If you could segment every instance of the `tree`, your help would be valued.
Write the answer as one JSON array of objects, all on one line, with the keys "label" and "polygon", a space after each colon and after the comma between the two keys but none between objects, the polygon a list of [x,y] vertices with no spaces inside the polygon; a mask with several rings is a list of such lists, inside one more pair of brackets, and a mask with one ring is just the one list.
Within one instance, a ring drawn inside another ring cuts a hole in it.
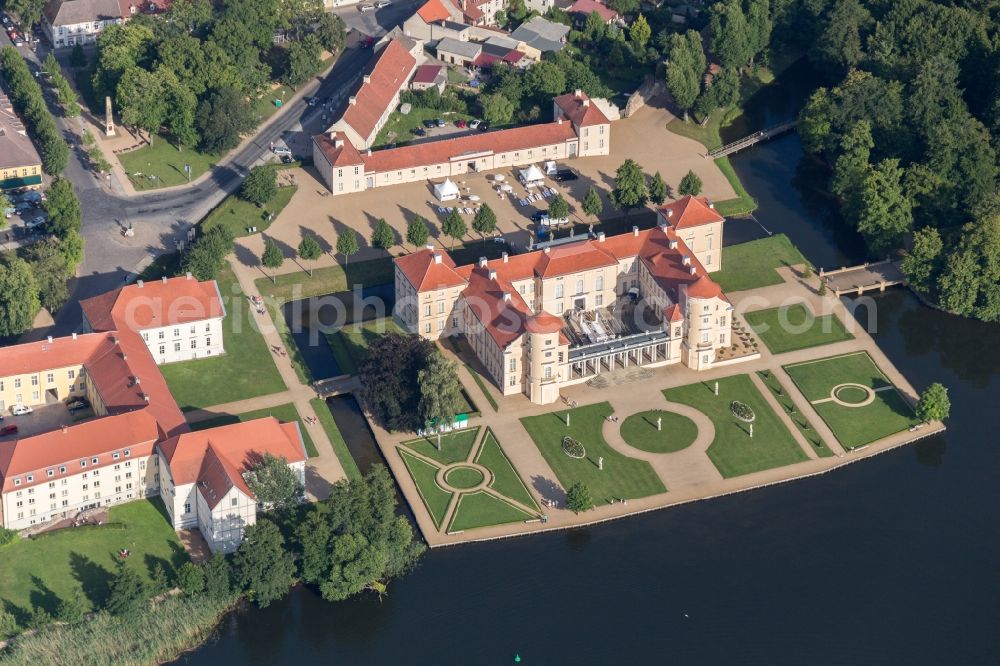
[{"label": "tree", "polygon": [[639,11],[640,4],[639,0],[610,0],[607,4],[621,15],[629,15],[634,14]]},{"label": "tree", "polygon": [[590,491],[587,485],[579,481],[571,485],[566,494],[566,507],[578,515],[581,512],[590,510],[594,505],[593,499]]},{"label": "tree", "polygon": [[865,34],[873,21],[871,14],[859,0],[834,0],[820,34],[809,53],[811,58],[830,72],[839,74],[857,65],[865,57],[863,43]]},{"label": "tree", "polygon": [[925,141],[932,136],[936,128],[941,124],[964,120],[969,114],[959,86],[959,68],[955,61],[941,52],[921,65],[919,72],[910,84],[910,92],[908,96],[907,115],[915,129]]},{"label": "tree", "polygon": [[596,188],[591,185],[587,192],[582,203],[582,209],[585,214],[597,220],[603,212],[604,205]]},{"label": "tree", "polygon": [[87,607],[81,587],[75,587],[72,593],[69,597],[60,600],[56,613],[57,617],[59,621],[72,624],[82,621],[85,616]]},{"label": "tree", "polygon": [[483,118],[492,125],[503,125],[512,121],[516,107],[514,102],[503,95],[498,93],[488,93],[480,96],[480,102],[482,109]]},{"label": "tree", "polygon": [[589,42],[593,43],[600,42],[606,34],[607,26],[603,17],[597,11],[591,11],[588,15],[586,19],[583,32]]},{"label": "tree", "polygon": [[58,240],[58,247],[62,256],[68,273],[72,276],[76,271],[77,266],[83,261],[84,255],[84,243],[82,235],[77,231],[71,230]]},{"label": "tree", "polygon": [[82,220],[81,204],[73,189],[72,183],[68,179],[60,177],[54,179],[48,191],[44,206],[48,217],[47,230],[58,238],[62,238],[72,231],[80,232]]},{"label": "tree", "polygon": [[[304,234],[297,250],[299,258],[304,261],[316,261],[322,254],[322,249],[318,241],[311,235]],[[310,277],[313,271],[309,270]]]},{"label": "tree", "polygon": [[751,62],[755,56],[765,51],[770,44],[773,25],[771,15],[770,0],[749,0],[746,15],[746,20],[748,31],[748,46]]},{"label": "tree", "polygon": [[395,243],[395,235],[393,230],[384,218],[379,218],[371,234],[371,243],[373,247],[385,250],[389,250]]},{"label": "tree", "polygon": [[609,197],[613,205],[626,212],[645,205],[648,199],[648,189],[645,176],[637,163],[628,158],[616,172],[615,185],[610,193]]},{"label": "tree", "polygon": [[18,626],[15,616],[10,612],[0,607],[0,635],[8,636],[16,633]]},{"label": "tree", "polygon": [[495,214],[487,204],[483,204],[476,212],[472,224],[472,228],[483,236],[484,242],[486,236],[495,233],[497,226],[497,219]]},{"label": "tree", "polygon": [[164,97],[164,107],[163,124],[168,132],[179,146],[187,146],[192,147],[198,144],[199,138],[195,125],[195,118],[198,101],[196,96],[185,83],[181,82],[173,71],[164,67],[158,67],[155,73],[160,82]]},{"label": "tree", "polygon": [[429,230],[426,223],[422,217],[418,215],[408,223],[406,234],[406,241],[416,247],[422,246],[426,244],[429,237]]},{"label": "tree", "polygon": [[388,333],[377,338],[370,344],[367,358],[359,364],[358,374],[361,384],[360,397],[375,420],[389,430],[414,431],[425,426],[420,415],[420,402],[421,394],[417,378],[420,371],[426,366],[428,358],[437,351],[433,342],[416,336]]},{"label": "tree", "polygon": [[442,233],[452,239],[451,247],[454,247],[454,241],[462,238],[468,232],[468,228],[464,220],[456,208],[452,207],[442,224]]},{"label": "tree", "polygon": [[542,60],[532,65],[525,73],[525,88],[538,95],[548,98],[564,93],[566,89],[565,74],[561,68],[553,62],[548,60]]},{"label": "tree", "polygon": [[116,89],[116,101],[123,125],[146,130],[151,145],[153,141],[153,136],[164,122],[167,110],[162,79],[151,72],[136,66],[132,66],[123,71]]},{"label": "tree", "polygon": [[77,44],[72,48],[69,60],[70,66],[77,69],[81,69],[86,67],[88,62],[85,54],[81,45]]},{"label": "tree", "polygon": [[359,244],[357,232],[349,228],[344,230],[338,235],[336,245],[336,251],[345,257],[345,263],[350,259],[348,258],[359,251]]},{"label": "tree", "polygon": [[201,566],[205,582],[205,593],[210,597],[216,599],[223,599],[229,597],[232,592],[232,571],[226,558],[221,553],[217,553]]},{"label": "tree", "polygon": [[246,527],[243,540],[232,560],[238,582],[249,598],[261,607],[265,607],[285,594],[294,581],[295,565],[291,555],[285,549],[285,541],[276,523],[262,517],[253,525]]},{"label": "tree", "polygon": [[663,179],[659,171],[657,171],[650,181],[648,187],[650,200],[657,205],[661,205],[670,194],[670,188]]},{"label": "tree", "polygon": [[958,245],[952,249],[944,260],[940,276],[937,281],[939,296],[939,304],[947,310],[956,314],[973,317],[986,321],[1000,321],[1000,270],[1000,218],[995,216],[962,226]]},{"label": "tree", "polygon": [[196,279],[202,281],[212,280],[224,268],[226,256],[233,250],[234,237],[228,228],[220,225],[211,228],[201,236],[191,249],[185,255],[182,262],[183,271],[190,272]]},{"label": "tree", "polygon": [[643,15],[639,14],[629,28],[629,37],[634,49],[638,52],[643,51],[651,36],[651,28]]},{"label": "tree", "polygon": [[925,423],[934,420],[943,420],[949,417],[950,411],[950,400],[948,394],[947,388],[940,383],[936,382],[928,386],[921,394],[915,410],[918,418]]},{"label": "tree", "polygon": [[54,238],[48,238],[25,247],[24,257],[29,263],[37,285],[40,303],[51,313],[58,311],[66,301],[69,295],[67,281],[72,275],[67,264],[66,258],[60,247],[61,241]]},{"label": "tree", "polygon": [[427,426],[453,423],[456,416],[463,404],[461,384],[456,373],[455,364],[448,360],[435,348],[434,352],[428,355],[424,368],[418,371],[417,381],[420,393],[419,410],[422,422]]},{"label": "tree", "polygon": [[6,9],[16,15],[24,31],[29,32],[39,23],[45,3],[45,0],[9,0],[6,3]]},{"label": "tree", "polygon": [[166,592],[170,587],[168,575],[163,563],[158,560],[154,560],[150,569],[150,581],[147,587],[147,592],[151,595],[155,596]]},{"label": "tree", "polygon": [[185,594],[189,596],[196,596],[202,594],[205,590],[205,586],[206,580],[204,568],[189,561],[181,565],[178,571],[178,584]]},{"label": "tree", "polygon": [[253,460],[250,469],[244,474],[244,478],[258,503],[267,508],[271,508],[281,511],[288,509],[297,505],[302,499],[304,488],[297,474],[288,465],[287,459],[275,456],[266,452],[262,457]]},{"label": "tree", "polygon": [[547,212],[550,219],[557,220],[563,220],[568,218],[570,210],[568,202],[563,198],[561,194],[558,194],[550,200]]},{"label": "tree", "polygon": [[38,287],[31,267],[25,260],[9,254],[0,263],[0,338],[14,337],[32,328],[34,318],[41,306],[38,293]]},{"label": "tree", "polygon": [[145,582],[138,572],[132,567],[119,560],[109,586],[109,596],[105,606],[108,611],[115,615],[124,615],[137,610],[143,605],[148,603],[149,593]]},{"label": "tree", "polygon": [[749,62],[753,55],[750,31],[743,10],[741,0],[725,0],[712,5],[710,12],[709,24],[710,40],[710,48],[715,53],[723,67],[739,67]]},{"label": "tree", "polygon": [[242,199],[261,207],[272,199],[277,194],[277,172],[275,166],[270,164],[256,166],[252,168],[241,186],[239,195]]},{"label": "tree", "polygon": [[711,89],[715,106],[721,108],[726,108],[734,106],[740,102],[740,74],[736,68],[724,68],[713,78]]},{"label": "tree", "polygon": [[322,12],[319,18],[315,33],[321,46],[330,53],[335,55],[342,50],[346,41],[346,25],[342,18],[338,15],[326,12]]},{"label": "tree", "polygon": [[865,238],[871,252],[876,256],[883,256],[901,247],[904,234],[909,231],[912,225],[912,203],[902,188],[901,182],[903,171],[899,166],[899,159],[888,159],[879,163],[866,177],[863,183],[858,223],[858,229]]},{"label": "tree", "polygon": [[913,238],[913,245],[911,250],[905,253],[901,265],[901,269],[907,279],[908,284],[917,291],[928,293],[933,285],[932,278],[937,272],[937,261],[943,249],[941,237],[936,228],[929,227],[915,231]]},{"label": "tree", "polygon": [[[265,246],[261,256],[261,262],[264,267],[276,270],[284,263],[284,256],[282,251],[273,239],[267,238],[265,241]],[[276,282],[276,274],[274,274],[271,279]]]},{"label": "tree", "polygon": [[704,74],[707,64],[700,35],[692,29],[683,34],[675,34],[670,37],[667,59],[666,76],[667,87],[676,105],[684,111],[684,120],[688,119],[687,112],[694,104],[701,90]]},{"label": "tree", "polygon": [[841,204],[845,217],[853,222],[857,217],[857,212],[861,204],[862,186],[870,168],[869,159],[874,144],[871,133],[871,124],[863,119],[856,122],[843,137],[841,144],[841,153],[834,164],[830,190],[841,199]]},{"label": "tree", "polygon": [[687,174],[681,179],[678,189],[679,194],[683,196],[689,195],[696,196],[701,193],[703,185],[699,176],[690,169]]},{"label": "tree", "polygon": [[224,87],[213,91],[198,104],[195,120],[195,126],[201,138],[201,149],[206,152],[217,153],[229,150],[239,144],[241,135],[252,130],[255,125],[255,121],[245,97],[233,87]]},{"label": "tree", "polygon": [[287,49],[288,60],[287,69],[283,77],[285,83],[293,88],[295,88],[304,83],[317,73],[322,63],[320,58],[321,48],[318,38],[314,35],[307,35],[303,40],[291,43]]},{"label": "tree", "polygon": [[342,600],[366,590],[384,593],[388,581],[404,574],[413,567],[424,550],[424,546],[416,540],[407,518],[396,514],[397,496],[392,479],[384,466],[376,464],[363,478],[338,481],[332,488],[328,499],[311,505],[295,533],[302,546],[302,577],[305,582],[318,588],[322,597],[329,601]]}]

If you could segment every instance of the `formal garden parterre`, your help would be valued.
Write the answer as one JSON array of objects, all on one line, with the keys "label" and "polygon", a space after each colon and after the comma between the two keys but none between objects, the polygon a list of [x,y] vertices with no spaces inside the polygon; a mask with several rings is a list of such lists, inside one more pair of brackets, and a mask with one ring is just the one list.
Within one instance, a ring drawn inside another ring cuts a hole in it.
[{"label": "formal garden parterre", "polygon": [[829,314],[817,316],[803,304],[797,303],[775,308],[745,312],[744,318],[756,334],[773,354],[777,354],[855,339],[835,315]]}]

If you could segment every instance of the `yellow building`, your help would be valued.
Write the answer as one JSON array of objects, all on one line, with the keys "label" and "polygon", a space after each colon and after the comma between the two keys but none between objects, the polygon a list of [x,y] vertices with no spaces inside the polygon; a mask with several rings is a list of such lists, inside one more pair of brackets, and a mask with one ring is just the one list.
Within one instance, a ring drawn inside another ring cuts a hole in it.
[{"label": "yellow building", "polygon": [[42,168],[40,156],[29,138],[21,121],[15,113],[8,97],[0,92],[0,190],[8,190],[26,187],[34,189],[42,185]]}]

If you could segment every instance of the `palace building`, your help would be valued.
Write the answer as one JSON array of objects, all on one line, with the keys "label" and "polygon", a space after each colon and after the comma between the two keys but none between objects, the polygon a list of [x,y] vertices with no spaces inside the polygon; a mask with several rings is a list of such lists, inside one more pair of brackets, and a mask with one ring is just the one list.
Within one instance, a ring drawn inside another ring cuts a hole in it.
[{"label": "palace building", "polygon": [[601,232],[582,240],[550,244],[543,249],[457,267],[447,254],[431,246],[395,260],[396,318],[411,332],[430,339],[462,334],[503,395],[525,394],[534,403],[545,404],[558,400],[560,387],[589,380],[600,373],[631,365],[655,367],[679,362],[694,369],[708,369],[720,362],[716,351],[732,344],[732,305],[708,273],[720,269],[723,219],[706,199],[688,196],[660,208],[657,228],[607,237]]}]

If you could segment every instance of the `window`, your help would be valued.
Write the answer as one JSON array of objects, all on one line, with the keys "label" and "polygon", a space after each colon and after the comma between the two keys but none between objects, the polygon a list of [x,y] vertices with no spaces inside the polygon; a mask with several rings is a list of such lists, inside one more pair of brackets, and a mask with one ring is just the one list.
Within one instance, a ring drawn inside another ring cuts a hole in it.
[{"label": "window", "polygon": [[205,343],[206,347],[210,347],[212,343],[211,342],[211,338],[209,337],[207,337],[205,341]]},{"label": "window", "polygon": [[31,378],[31,385],[34,386],[38,386],[39,382],[39,378],[38,375],[32,375]]},{"label": "window", "polygon": [[92,464],[97,465],[99,462],[99,458],[97,457],[93,457],[91,460]]},{"label": "window", "polygon": [[17,389],[21,388],[21,379],[19,378],[15,378],[14,383],[14,388]]},{"label": "window", "polygon": [[197,347],[197,340],[195,339],[191,339],[190,344],[191,349],[196,349]]},{"label": "window", "polygon": [[431,314],[431,308],[430,304],[426,304],[424,307],[424,316],[430,316]]},{"label": "window", "polygon": [[551,366],[546,366],[545,368],[544,375],[546,379],[547,379],[551,378],[552,374],[552,370]]},{"label": "window", "polygon": [[205,328],[205,332],[211,332],[211,323],[206,323]]},{"label": "window", "polygon": [[184,513],[186,514],[191,512],[191,507],[190,503],[185,503],[184,508]]},{"label": "window", "polygon": [[598,290],[603,290],[604,288],[604,279],[603,275],[598,275],[596,278],[595,288]]},{"label": "window", "polygon": [[517,359],[513,357],[509,359],[509,370],[512,372],[516,371],[517,361]]},{"label": "window", "polygon": [[193,324],[190,328],[190,334],[194,335],[196,332],[196,328]]},{"label": "window", "polygon": [[48,384],[54,383],[54,373],[47,373],[46,379]]},{"label": "window", "polygon": [[179,342],[175,342],[174,345],[174,352],[180,352],[181,348],[181,344]]},{"label": "window", "polygon": [[595,298],[595,305],[599,307],[603,305],[603,296],[602,294],[598,294]]},{"label": "window", "polygon": [[442,301],[438,303],[438,313],[442,315],[445,311],[445,302]]},{"label": "window", "polygon": [[706,257],[706,264],[707,264],[711,265],[712,261],[712,256],[711,254],[707,254]]},{"label": "window", "polygon": [[[75,370],[70,369],[67,374],[69,379],[74,379],[76,374]],[[0,386],[1,389],[3,387],[1,386]]]},{"label": "window", "polygon": [[524,293],[525,295],[526,291],[525,285],[522,284],[519,288],[519,293],[523,295]]},{"label": "window", "polygon": [[39,396],[39,392],[37,391],[33,391],[32,393],[33,399],[34,401],[38,401],[40,399]]},{"label": "window", "polygon": [[[120,456],[121,455],[117,452],[113,452],[112,456],[114,460],[118,460]],[[118,466],[116,464],[115,468],[117,469]]]},{"label": "window", "polygon": [[238,506],[238,497],[232,497],[231,500],[231,506]]},{"label": "window", "polygon": [[[33,482],[33,475],[29,474],[28,476],[27,474],[27,482],[29,483]],[[31,492],[33,491],[28,491]]]},{"label": "window", "polygon": [[124,449],[124,455],[127,457],[131,456],[130,455],[130,449]]},{"label": "window", "polygon": [[62,474],[65,474],[67,468],[64,466],[60,466],[59,468],[59,472]]},{"label": "window", "polygon": [[425,323],[424,332],[427,333],[431,333],[431,325],[430,321]]},{"label": "window", "polygon": [[512,387],[516,386],[517,382],[517,379],[515,375],[511,375],[509,379],[509,385]]},{"label": "window", "polygon": [[564,310],[564,306],[561,302],[557,304],[556,311],[557,314],[561,314]]},{"label": "window", "polygon": [[578,294],[582,294],[584,290],[584,282],[582,279],[578,279],[576,283],[576,293]]},{"label": "window", "polygon": [[159,345],[159,353],[161,356],[165,354],[165,345]]},{"label": "window", "polygon": [[702,335],[702,342],[709,342],[709,333],[707,332],[703,332]]},{"label": "window", "polygon": [[46,473],[48,477],[53,477],[54,475],[54,470],[52,469],[48,469]]},{"label": "window", "polygon": [[174,337],[178,337],[180,335],[179,330],[179,328],[175,328],[173,331],[173,335]]},{"label": "window", "polygon": [[561,298],[564,296],[563,285],[561,284],[557,284],[556,286],[555,293],[555,297],[557,298]]},{"label": "window", "polygon": [[162,340],[165,339],[165,331],[161,330],[158,333],[158,339]]},{"label": "window", "polygon": [[719,322],[720,326],[726,326],[727,319],[725,316],[721,316]]}]

